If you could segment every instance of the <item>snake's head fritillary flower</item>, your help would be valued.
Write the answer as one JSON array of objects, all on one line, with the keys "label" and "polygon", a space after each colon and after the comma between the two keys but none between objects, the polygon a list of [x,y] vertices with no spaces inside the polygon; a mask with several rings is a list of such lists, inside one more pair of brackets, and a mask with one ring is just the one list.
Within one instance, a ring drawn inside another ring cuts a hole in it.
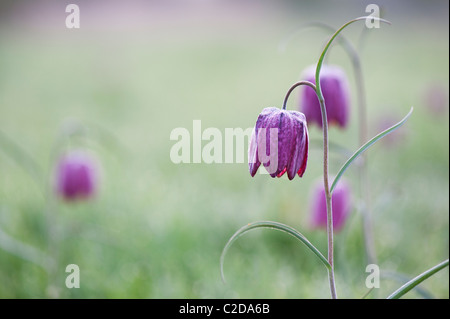
[{"label": "snake's head fritillary flower", "polygon": [[[350,100],[350,93],[348,81],[345,72],[338,66],[324,64],[321,69],[320,78],[321,89],[324,98],[327,115],[327,120],[330,125],[336,125],[341,128],[345,128],[349,122]],[[322,128],[322,119],[321,110],[316,93],[311,88],[305,87],[301,90],[300,103],[300,110],[304,113],[309,124],[315,123]],[[310,66],[303,71],[302,75],[302,79],[310,82],[315,83],[315,76],[316,66]]]},{"label": "snake's head fritillary flower", "polygon": [[[341,230],[345,223],[351,211],[351,190],[347,182],[343,179],[341,179],[333,190],[332,197],[333,228],[337,231]],[[311,209],[311,224],[313,228],[321,228],[326,229],[327,225],[327,219],[326,196],[323,181],[320,181],[313,187]]]},{"label": "snake's head fritillary flower", "polygon": [[71,201],[79,199],[88,199],[94,195],[98,186],[98,164],[92,155],[84,151],[78,150],[71,150],[61,156],[56,168],[55,184],[55,190],[57,194],[67,201]]},{"label": "snake's head fritillary flower", "polygon": [[297,173],[301,178],[306,170],[308,153],[308,133],[305,115],[297,111],[289,111],[273,107],[269,107],[264,109],[258,117],[251,139],[249,149],[249,168],[251,176],[253,177],[262,163],[271,177],[280,177],[286,173],[291,181]]}]

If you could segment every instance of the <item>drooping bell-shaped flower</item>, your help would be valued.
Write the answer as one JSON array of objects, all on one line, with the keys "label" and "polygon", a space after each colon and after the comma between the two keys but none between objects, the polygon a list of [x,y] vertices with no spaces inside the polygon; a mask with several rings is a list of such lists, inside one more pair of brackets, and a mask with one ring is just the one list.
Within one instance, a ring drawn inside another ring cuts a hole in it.
[{"label": "drooping bell-shaped flower", "polygon": [[[332,203],[333,225],[334,230],[338,231],[342,229],[351,211],[351,190],[348,184],[344,179],[340,179],[340,180],[332,192]],[[323,181],[320,181],[314,186],[311,197],[311,226],[314,228],[321,228],[326,229],[327,225],[327,219],[326,196]]]},{"label": "drooping bell-shaped flower", "polygon": [[64,199],[70,201],[80,199],[86,199],[92,197],[95,193],[98,187],[98,165],[93,156],[84,151],[78,150],[72,150],[64,154],[61,158],[60,158],[56,168],[55,184],[55,192]]},{"label": "drooping bell-shaped flower", "polygon": [[[327,120],[330,126],[336,125],[344,129],[348,123],[350,115],[350,93],[348,81],[345,72],[338,66],[324,64],[321,69],[320,75],[320,79],[322,94],[324,98],[327,115]],[[322,127],[322,118],[321,111],[318,99],[314,90],[308,87],[304,87],[301,92],[300,101],[300,111],[304,113],[309,124],[314,123]],[[304,70],[301,76],[303,80],[311,82],[315,84],[315,76],[316,66],[310,66]]]},{"label": "drooping bell-shaped flower", "polygon": [[249,149],[249,168],[251,176],[253,177],[262,163],[271,177],[280,177],[286,172],[290,181],[298,174],[301,178],[306,170],[308,153],[308,133],[306,120],[304,115],[297,111],[289,111],[273,107],[269,107],[264,109],[258,117],[251,139]]}]

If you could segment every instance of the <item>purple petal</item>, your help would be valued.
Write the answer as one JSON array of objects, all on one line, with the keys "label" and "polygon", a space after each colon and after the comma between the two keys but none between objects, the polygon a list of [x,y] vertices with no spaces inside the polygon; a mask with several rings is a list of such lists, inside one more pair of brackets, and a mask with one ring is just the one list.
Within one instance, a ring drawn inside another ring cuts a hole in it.
[{"label": "purple petal", "polygon": [[249,168],[251,176],[254,177],[261,163],[258,158],[257,151],[257,145],[256,132],[255,134],[256,129],[254,129],[252,133],[252,134],[250,142],[248,154],[249,162]]},{"label": "purple petal", "polygon": [[[347,126],[349,118],[349,107],[350,93],[347,78],[344,71],[340,67],[329,65],[323,65],[320,77],[321,87],[327,113],[327,120],[331,126],[335,124],[344,129]],[[302,112],[304,113],[309,123],[315,123],[322,128],[322,117],[319,102],[314,90],[308,87],[305,87],[302,92],[300,103]],[[315,66],[310,66],[303,73],[301,77],[315,84]]]},{"label": "purple petal", "polygon": [[92,196],[95,191],[97,180],[96,164],[94,160],[84,152],[78,151],[71,151],[63,156],[58,163],[56,174],[56,192],[66,200],[73,200],[79,198],[84,198]]},{"label": "purple petal", "polygon": [[292,111],[291,115],[293,119],[293,133],[292,146],[290,152],[290,159],[287,168],[288,179],[292,180],[294,178],[303,161],[302,156],[303,156],[302,152],[304,138],[303,133],[304,135],[303,128],[303,124],[297,117]]},{"label": "purple petal", "polygon": [[274,177],[276,176],[281,177],[285,173],[288,162],[290,158],[290,152],[292,140],[294,136],[292,119],[287,111],[281,110],[278,116],[278,133],[277,154],[278,158],[277,169],[271,176]]},{"label": "purple petal", "polygon": [[[351,208],[351,192],[347,183],[341,179],[334,189],[332,196],[332,202],[333,224],[334,230],[339,231],[343,227],[349,215]],[[326,228],[327,222],[327,215],[325,191],[323,185],[323,181],[318,181],[313,190],[311,210],[311,223],[313,227],[322,228]]]}]

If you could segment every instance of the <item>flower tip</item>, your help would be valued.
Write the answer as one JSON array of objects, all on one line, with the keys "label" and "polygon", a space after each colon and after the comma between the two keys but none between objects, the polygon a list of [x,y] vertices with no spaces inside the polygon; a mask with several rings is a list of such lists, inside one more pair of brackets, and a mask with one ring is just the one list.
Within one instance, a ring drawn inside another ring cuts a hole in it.
[{"label": "flower tip", "polygon": [[289,180],[293,179],[299,170],[303,173],[306,167],[308,143],[308,135],[305,115],[297,111],[288,111],[275,108],[266,108],[260,113],[253,131],[249,147],[249,170],[252,177],[262,163],[271,177],[281,177],[287,172]]}]

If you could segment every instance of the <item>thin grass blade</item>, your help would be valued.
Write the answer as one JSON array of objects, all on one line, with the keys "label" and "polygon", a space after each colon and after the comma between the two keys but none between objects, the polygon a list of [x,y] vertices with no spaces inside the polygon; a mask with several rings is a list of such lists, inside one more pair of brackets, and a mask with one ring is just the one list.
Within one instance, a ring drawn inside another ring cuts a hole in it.
[{"label": "thin grass blade", "polygon": [[41,184],[43,180],[43,170],[31,156],[11,138],[0,130],[0,151],[3,150],[5,154],[10,156],[15,162],[17,164],[25,171],[39,184]]}]

